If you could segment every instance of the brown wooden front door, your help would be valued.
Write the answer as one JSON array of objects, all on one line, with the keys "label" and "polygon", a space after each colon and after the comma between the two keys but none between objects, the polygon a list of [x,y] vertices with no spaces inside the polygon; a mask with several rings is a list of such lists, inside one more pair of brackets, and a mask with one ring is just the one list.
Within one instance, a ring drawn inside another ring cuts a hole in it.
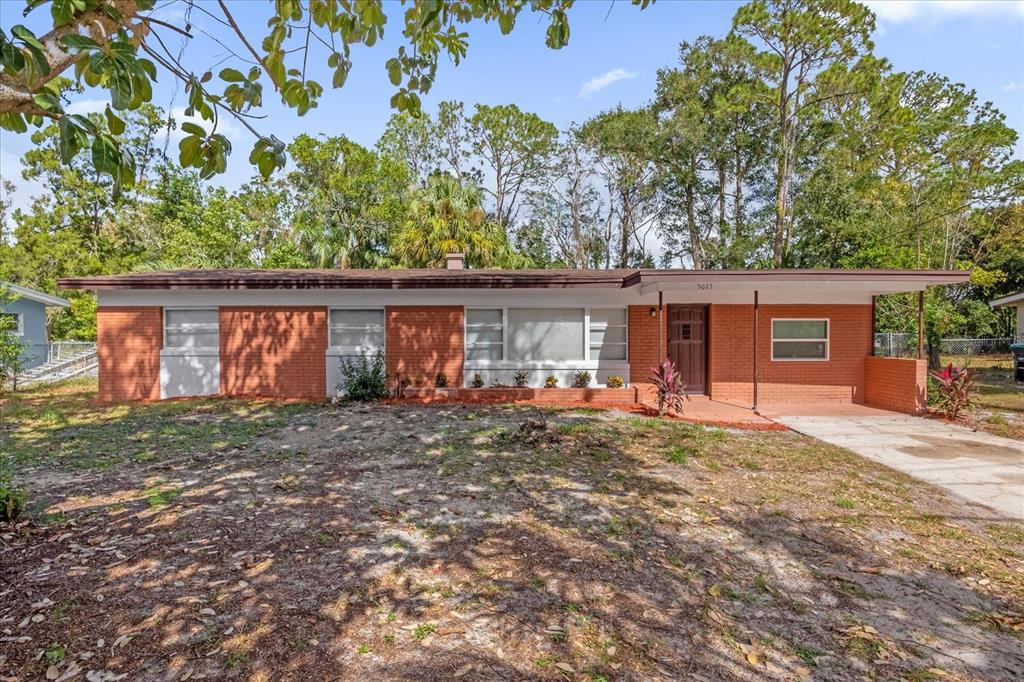
[{"label": "brown wooden front door", "polygon": [[686,390],[690,393],[704,393],[706,389],[706,340],[707,336],[706,313],[707,307],[703,305],[669,305],[667,314],[668,318],[668,356],[678,367],[686,384]]}]

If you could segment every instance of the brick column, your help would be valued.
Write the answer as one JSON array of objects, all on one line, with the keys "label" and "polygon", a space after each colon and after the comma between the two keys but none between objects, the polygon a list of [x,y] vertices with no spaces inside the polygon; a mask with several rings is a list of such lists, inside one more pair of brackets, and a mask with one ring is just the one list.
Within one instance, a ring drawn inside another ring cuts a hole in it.
[{"label": "brick column", "polygon": [[163,342],[163,317],[162,308],[157,306],[141,307],[98,307],[97,312],[98,399],[102,401],[139,400],[156,400],[160,398],[160,352]]}]

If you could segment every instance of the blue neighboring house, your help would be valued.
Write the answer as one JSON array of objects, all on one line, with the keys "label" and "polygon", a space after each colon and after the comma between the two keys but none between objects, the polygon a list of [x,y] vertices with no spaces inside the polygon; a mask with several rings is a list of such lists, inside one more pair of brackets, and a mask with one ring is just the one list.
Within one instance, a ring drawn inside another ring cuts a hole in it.
[{"label": "blue neighboring house", "polygon": [[26,343],[24,368],[29,369],[42,364],[47,360],[49,341],[46,320],[46,307],[68,307],[70,302],[62,298],[22,286],[0,281],[0,290],[5,290],[14,300],[8,303],[0,304],[0,314],[16,317],[15,332]]}]

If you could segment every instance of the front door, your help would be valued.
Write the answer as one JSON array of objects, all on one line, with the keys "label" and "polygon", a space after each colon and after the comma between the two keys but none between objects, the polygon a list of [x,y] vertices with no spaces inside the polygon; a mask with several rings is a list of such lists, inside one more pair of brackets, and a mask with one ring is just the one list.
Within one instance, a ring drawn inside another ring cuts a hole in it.
[{"label": "front door", "polygon": [[706,389],[706,305],[668,305],[668,357],[675,363],[682,375],[688,393],[704,393]]}]

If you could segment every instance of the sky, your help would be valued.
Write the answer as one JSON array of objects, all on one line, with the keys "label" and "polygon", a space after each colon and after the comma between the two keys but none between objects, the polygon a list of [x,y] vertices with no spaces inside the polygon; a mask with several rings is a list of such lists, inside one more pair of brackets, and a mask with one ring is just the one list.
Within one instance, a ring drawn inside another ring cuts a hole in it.
[{"label": "sky", "polygon": [[[469,28],[469,54],[457,67],[443,60],[433,90],[424,99],[424,108],[430,112],[443,100],[493,104],[515,103],[562,128],[616,106],[641,107],[652,98],[658,68],[676,65],[679,43],[704,34],[724,36],[739,2],[660,0],[642,12],[625,0],[578,0],[570,13],[571,37],[568,47],[555,51],[544,46],[544,18],[524,12],[511,35],[502,36],[496,25],[475,24]],[[889,59],[896,70],[939,72],[976,90],[980,100],[993,102],[1013,129],[1024,133],[1024,0],[885,0],[867,3],[877,14],[876,54]],[[376,142],[392,112],[388,102],[393,92],[383,66],[398,46],[401,5],[387,1],[392,20],[383,41],[374,47],[354,46],[353,69],[344,88],[332,91],[325,71],[319,81],[328,85],[318,107],[301,118],[275,101],[275,94],[266,88],[264,118],[254,125],[287,141],[301,133],[347,136],[368,147]],[[0,176],[16,183],[12,205],[24,208],[41,188],[20,178],[20,157],[32,146],[29,136],[0,131]],[[221,27],[197,10],[190,15],[198,39],[185,50],[185,60],[198,74],[227,57],[216,69],[239,64],[203,32],[222,37]],[[227,172],[211,181],[235,189],[253,174],[247,160],[253,137],[235,122],[221,125],[235,148]],[[260,0],[229,0],[231,10],[249,35],[264,36],[268,6]],[[49,15],[45,7],[22,19],[23,0],[0,0],[0,25],[5,29],[22,22],[40,33]],[[154,104],[180,113],[184,106],[184,91],[164,72],[154,90]],[[69,108],[76,112],[102,110],[103,92],[92,91],[76,97]],[[184,22],[183,4],[162,2],[159,16],[179,25]],[[176,138],[169,140],[171,157],[176,158]],[[1018,141],[1017,156],[1024,158],[1024,142]],[[176,48],[178,38],[171,34],[169,45]],[[214,12],[216,3],[204,3]]]}]

